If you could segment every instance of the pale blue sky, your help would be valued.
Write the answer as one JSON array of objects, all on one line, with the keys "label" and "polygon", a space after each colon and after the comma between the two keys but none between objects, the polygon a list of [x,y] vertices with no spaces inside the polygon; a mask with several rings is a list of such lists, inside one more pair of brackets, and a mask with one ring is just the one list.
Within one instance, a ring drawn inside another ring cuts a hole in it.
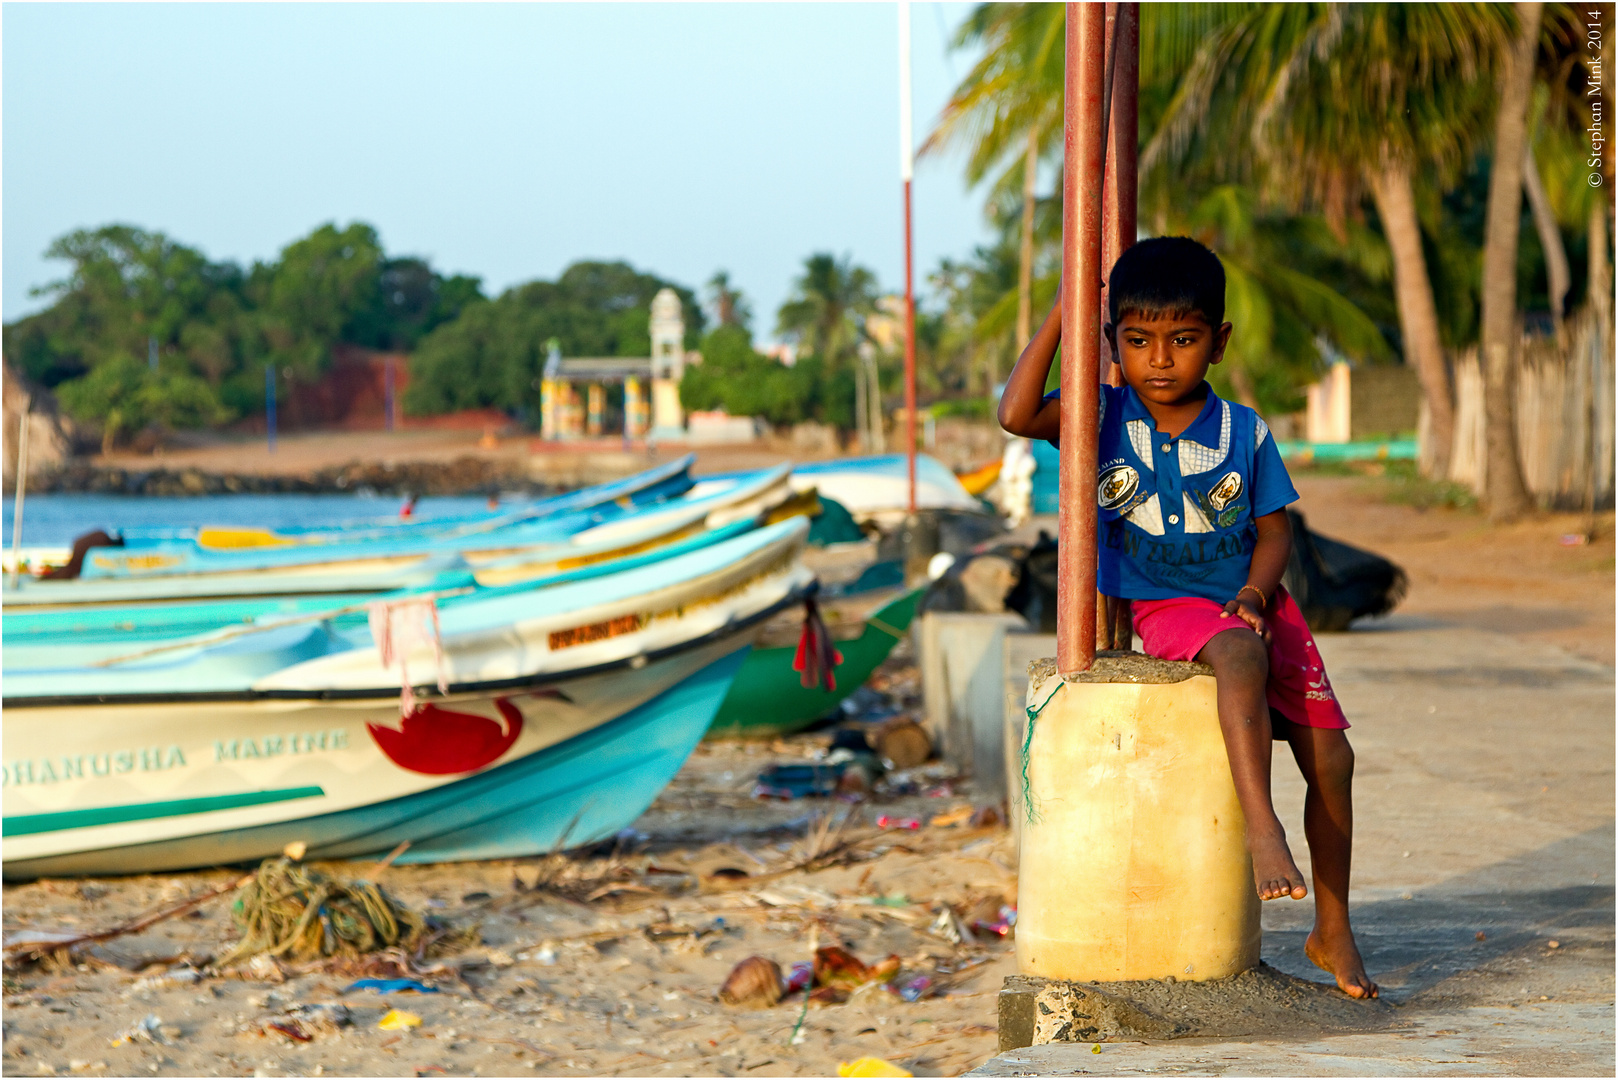
[{"label": "pale blue sky", "polygon": [[[262,260],[324,221],[365,220],[377,227],[389,253],[425,255],[442,271],[480,275],[490,295],[520,281],[552,276],[579,258],[619,258],[697,288],[722,267],[753,301],[756,331],[766,338],[803,258],[816,249],[852,254],[892,289],[902,285],[896,9],[892,4],[7,4],[3,8],[3,203],[3,317],[8,322],[42,306],[28,290],[62,275],[62,265],[41,258],[52,238],[77,227],[122,221],[165,232],[216,259]],[[943,255],[963,256],[987,236],[980,193],[966,191],[959,157],[918,162],[915,190],[918,285]],[[921,138],[972,57],[945,49],[970,4],[913,4],[916,137]]]}]

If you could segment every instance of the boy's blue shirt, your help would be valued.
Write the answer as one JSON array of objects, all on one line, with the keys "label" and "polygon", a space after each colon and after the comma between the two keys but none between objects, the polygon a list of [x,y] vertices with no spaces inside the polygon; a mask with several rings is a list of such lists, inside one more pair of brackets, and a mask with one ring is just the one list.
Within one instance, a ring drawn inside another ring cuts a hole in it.
[{"label": "boy's blue shirt", "polygon": [[1097,586],[1104,594],[1130,599],[1163,599],[1196,595],[1224,604],[1246,583],[1257,535],[1256,519],[1283,508],[1299,498],[1266,424],[1252,409],[1221,399],[1210,389],[1200,415],[1176,438],[1157,431],[1153,418],[1132,388],[1101,386],[1097,499],[1100,551]]}]

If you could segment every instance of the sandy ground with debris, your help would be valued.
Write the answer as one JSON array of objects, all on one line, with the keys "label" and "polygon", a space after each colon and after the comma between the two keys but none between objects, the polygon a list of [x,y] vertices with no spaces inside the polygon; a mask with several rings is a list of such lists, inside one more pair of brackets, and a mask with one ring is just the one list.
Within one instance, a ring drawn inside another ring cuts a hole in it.
[{"label": "sandy ground with debris", "polygon": [[[6,1074],[456,1075],[833,1075],[839,1061],[866,1055],[902,1059],[920,1074],[957,1075],[993,1052],[993,996],[1011,967],[1009,944],[992,935],[971,945],[929,931],[946,904],[961,912],[1015,900],[1014,856],[1003,828],[879,829],[869,822],[882,815],[928,819],[970,803],[956,797],[916,795],[872,805],[754,802],[748,795],[759,768],[825,742],[811,735],[771,745],[705,744],[642,822],[635,854],[385,869],[379,880],[397,900],[456,925],[478,925],[483,945],[416,966],[438,993],[343,992],[356,974],[398,974],[392,965],[297,972],[288,963],[285,981],[265,970],[177,984],[175,973],[221,953],[236,936],[227,899],[95,949],[76,968],[15,970],[6,977],[4,1067]],[[717,1002],[716,994],[734,964],[757,953],[787,968],[812,958],[815,946],[840,945],[869,963],[897,954],[900,986],[927,975],[930,995],[911,1003],[874,986],[842,1004],[806,1007],[801,993],[769,1009],[737,1009]],[[233,878],[221,872],[87,882],[43,881],[5,889],[5,923],[67,929],[108,926]],[[289,1006],[346,1003],[352,1022],[331,1032],[302,1024],[307,1043],[267,1025],[292,1019]],[[822,842],[842,845],[824,869],[800,870],[817,813],[853,816]],[[112,1047],[118,1034],[151,1014],[158,1018],[156,1037]],[[378,1030],[389,1007],[417,1014],[422,1026],[402,1033]],[[374,864],[320,864],[341,878],[376,877]]]},{"label": "sandy ground with debris", "polygon": [[[864,801],[756,802],[749,793],[762,767],[809,756],[828,736],[810,734],[768,744],[705,744],[620,849],[525,861],[377,869],[373,862],[322,865],[340,878],[375,877],[401,902],[456,926],[478,926],[481,945],[408,964],[436,993],[343,992],[358,974],[397,974],[399,963],[191,976],[237,937],[227,899],[89,950],[80,964],[7,969],[2,1066],[9,1075],[834,1075],[838,1063],[866,1055],[888,1058],[921,1075],[959,1075],[994,1055],[995,993],[1014,966],[1009,943],[990,933],[959,941],[948,912],[967,920],[1016,900],[1015,851],[1001,827],[881,828],[878,820],[958,817],[973,806],[970,789],[932,770],[913,793]],[[1411,572],[1411,594],[1396,618],[1322,643],[1354,722],[1360,757],[1359,906],[1368,963],[1396,999],[1423,1007],[1402,1031],[1471,1072],[1480,1048],[1531,1021],[1595,1042],[1611,1067],[1613,542],[1610,513],[1590,546],[1560,545],[1580,524],[1569,515],[1493,530],[1474,514],[1385,504],[1365,479],[1302,476],[1303,509],[1321,532],[1387,552]],[[4,928],[103,929],[230,881],[239,870],[6,886]],[[715,994],[736,962],[760,954],[787,968],[834,944],[871,963],[897,955],[899,987],[930,979],[919,1001],[873,986],[841,1004],[806,1006],[801,994],[757,1011],[722,1005]],[[1214,1067],[1207,1047],[1085,1060],[1090,1071],[1254,1071],[1253,1064]],[[1298,975],[1312,973],[1300,951],[1308,907],[1266,908],[1266,960]],[[289,1010],[321,1002],[346,1004],[349,1023],[332,1029]],[[1277,760],[1277,804],[1302,801],[1294,770]],[[887,670],[900,703],[915,705],[914,668]],[[378,1028],[390,1007],[420,1016],[421,1026],[398,1032]],[[1565,1072],[1590,1060],[1584,1052],[1540,1060]],[[136,1039],[111,1045],[147,1017],[153,1020]]]}]

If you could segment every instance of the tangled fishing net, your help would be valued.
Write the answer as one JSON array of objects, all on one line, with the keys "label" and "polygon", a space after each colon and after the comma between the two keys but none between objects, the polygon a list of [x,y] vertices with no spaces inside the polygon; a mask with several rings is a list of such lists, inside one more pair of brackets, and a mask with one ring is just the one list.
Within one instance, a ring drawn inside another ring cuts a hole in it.
[{"label": "tangled fishing net", "polygon": [[345,884],[285,857],[265,861],[234,904],[234,916],[243,929],[243,937],[217,962],[220,968],[260,955],[303,961],[335,957],[352,957],[395,946],[420,956],[431,946],[438,952],[469,943],[478,935],[475,927],[451,930],[393,900],[376,884],[360,880]]}]

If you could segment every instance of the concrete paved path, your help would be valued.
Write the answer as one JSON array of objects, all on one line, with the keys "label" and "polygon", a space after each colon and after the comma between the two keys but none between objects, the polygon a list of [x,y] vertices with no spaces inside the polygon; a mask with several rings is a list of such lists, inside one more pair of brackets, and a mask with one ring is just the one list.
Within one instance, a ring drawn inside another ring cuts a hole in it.
[{"label": "concrete paved path", "polygon": [[[1320,647],[1351,722],[1357,756],[1354,918],[1368,968],[1400,1010],[1387,1032],[1284,1040],[1118,1044],[1037,1047],[1001,1055],[970,1075],[1125,1075],[1147,1071],[1259,1075],[1612,1075],[1614,1071],[1614,671],[1560,649],[1496,633],[1398,615],[1352,633],[1321,636]],[[1313,909],[1309,900],[1266,904],[1264,958],[1282,971],[1324,981],[1302,952]],[[1308,870],[1301,818],[1303,785],[1286,749],[1277,747],[1275,799],[1302,868]]]}]

